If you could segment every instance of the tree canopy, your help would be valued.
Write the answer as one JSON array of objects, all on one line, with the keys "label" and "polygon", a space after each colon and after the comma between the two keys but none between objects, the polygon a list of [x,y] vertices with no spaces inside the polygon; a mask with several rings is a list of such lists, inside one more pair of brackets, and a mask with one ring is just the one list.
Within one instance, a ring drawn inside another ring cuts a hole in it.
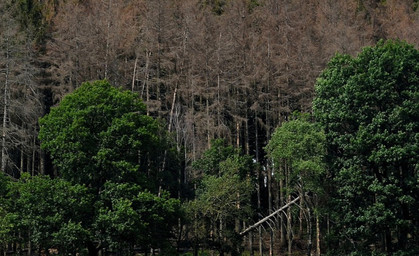
[{"label": "tree canopy", "polygon": [[[208,242],[207,247],[216,246],[221,256],[227,251],[236,256],[239,252],[240,239],[238,235],[241,221],[247,220],[252,216],[251,197],[254,190],[254,180],[251,179],[255,166],[250,156],[242,154],[240,150],[236,149],[231,146],[226,146],[223,140],[219,139],[213,141],[210,149],[204,152],[203,156],[193,163],[194,168],[199,169],[202,174],[196,181],[198,185],[195,199],[188,205],[188,209],[191,213],[191,219],[194,223],[194,241]],[[210,239],[205,239],[201,236],[210,233],[215,233]]]},{"label": "tree canopy", "polygon": [[349,248],[367,252],[372,244],[379,251],[391,253],[399,250],[417,252],[418,237],[419,177],[418,171],[419,153],[419,51],[409,44],[399,41],[380,41],[376,46],[364,48],[360,54],[355,57],[344,55],[336,55],[330,62],[317,81],[314,108],[316,119],[325,129],[328,147],[329,169],[334,188],[332,208],[338,227],[337,231],[343,241],[347,241]]},{"label": "tree canopy", "polygon": [[[85,83],[71,94],[67,95],[57,107],[52,108],[50,113],[40,120],[40,132],[41,146],[50,153],[59,176],[76,186],[80,186],[86,190],[86,194],[79,197],[80,202],[91,202],[84,207],[88,208],[86,215],[77,214],[74,207],[68,206],[80,219],[67,222],[61,220],[54,224],[67,223],[57,231],[57,236],[71,241],[70,237],[78,237],[74,232],[81,232],[85,235],[79,237],[91,256],[104,248],[131,254],[135,244],[147,249],[152,247],[167,248],[167,239],[172,236],[172,227],[179,218],[180,201],[170,198],[168,193],[162,190],[160,182],[161,164],[166,158],[161,148],[165,146],[166,136],[157,121],[146,115],[145,107],[137,95],[116,88],[105,81],[96,81],[91,83]],[[26,207],[37,209],[36,205],[39,201],[34,198],[32,202],[35,206],[27,205]],[[20,190],[19,200],[24,200],[22,192]],[[43,193],[48,193],[39,186]],[[37,217],[46,216],[38,213]]]},{"label": "tree canopy", "polygon": [[[50,152],[54,164],[62,177],[73,182],[83,184],[97,188],[101,188],[107,181],[119,182],[124,181],[136,182],[151,189],[155,188],[157,180],[158,171],[162,158],[160,149],[164,146],[164,133],[160,134],[160,129],[157,121],[146,115],[145,105],[141,101],[138,96],[128,91],[123,91],[112,86],[106,81],[98,81],[91,83],[85,83],[73,93],[65,97],[57,107],[52,108],[49,114],[40,119],[40,128],[39,137],[42,142],[42,148]],[[151,177],[144,183],[146,176]]]},{"label": "tree canopy", "polygon": [[323,160],[325,155],[325,136],[320,127],[316,124],[308,121],[308,116],[297,117],[293,120],[285,122],[279,127],[274,132],[271,139],[266,147],[268,157],[272,158],[274,165],[284,167],[285,163],[291,169],[290,173],[289,182],[292,183],[296,182],[299,183],[304,182],[308,190],[316,190],[319,186],[318,180],[324,172]]}]

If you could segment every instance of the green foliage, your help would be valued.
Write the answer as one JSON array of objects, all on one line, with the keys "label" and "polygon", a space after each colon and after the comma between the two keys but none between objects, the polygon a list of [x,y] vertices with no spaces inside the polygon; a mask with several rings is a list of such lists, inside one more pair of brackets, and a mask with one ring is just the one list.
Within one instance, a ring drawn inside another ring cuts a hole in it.
[{"label": "green foliage", "polygon": [[[64,223],[58,231],[52,232],[37,232],[41,234],[52,234],[53,241],[67,247],[66,252],[75,252],[79,248],[83,248],[79,241],[89,245],[89,254],[102,247],[117,251],[127,255],[133,252],[134,245],[139,245],[146,249],[150,247],[165,249],[168,245],[168,241],[173,235],[173,227],[181,216],[179,201],[171,198],[161,187],[164,174],[161,170],[162,160],[171,158],[171,152],[168,148],[167,135],[157,121],[146,115],[145,106],[137,95],[128,91],[122,91],[112,86],[106,81],[98,81],[91,83],[85,83],[71,94],[64,97],[59,106],[52,108],[50,113],[41,119],[39,136],[42,142],[41,147],[50,152],[53,162],[62,178],[87,190],[88,195],[79,198],[92,199],[86,207],[86,213],[81,220],[64,218],[54,215],[57,222]],[[48,216],[47,212],[38,212],[29,214],[33,216]],[[44,238],[33,241],[38,244],[49,239]],[[40,187],[39,192],[47,193],[47,188]],[[45,223],[45,229],[50,228],[51,223]],[[66,197],[62,193],[59,197]],[[35,207],[39,210],[43,207]]]},{"label": "green foliage", "polygon": [[14,229],[14,220],[16,219],[16,215],[10,212],[9,202],[7,199],[8,190],[9,186],[9,181],[7,177],[2,173],[0,173],[0,248],[3,248],[6,244],[12,240],[12,233]]},{"label": "green foliage", "polygon": [[[87,189],[81,185],[74,185],[61,179],[51,179],[46,176],[39,176],[31,177],[25,175],[17,182],[9,183],[10,187],[9,197],[10,201],[9,211],[14,215],[9,224],[13,226],[14,235],[20,232],[23,237],[24,241],[29,241],[43,248],[48,248],[53,247],[62,250],[80,247],[85,240],[85,237],[89,235],[88,231],[83,229],[80,224],[85,219],[92,201]],[[15,242],[19,241],[19,237],[13,237]]]},{"label": "green foliage", "polygon": [[314,123],[308,122],[308,117],[303,116],[284,123],[276,129],[271,139],[265,149],[268,155],[273,161],[275,166],[280,166],[286,163],[291,166],[291,180],[294,180],[298,177],[305,186],[305,189],[312,191],[319,191],[319,180],[325,169],[324,165],[325,145],[325,136],[323,131]]},{"label": "green foliage", "polygon": [[250,156],[244,155],[241,154],[239,149],[237,149],[230,145],[226,146],[224,140],[220,139],[212,140],[211,148],[204,152],[202,157],[194,162],[191,166],[195,169],[198,170],[207,175],[222,175],[224,170],[228,169],[226,165],[235,163],[237,165],[232,169],[236,168],[238,173],[242,178],[249,174],[252,170],[252,160]]},{"label": "green foliage", "polygon": [[225,5],[226,5],[228,0],[204,0],[202,3],[202,4],[204,7],[208,6],[210,7],[212,12],[217,15],[222,15],[224,12]]},{"label": "green foliage", "polygon": [[[250,176],[255,167],[250,156],[242,155],[239,150],[229,146],[225,146],[223,140],[216,140],[212,142],[211,148],[204,152],[202,158],[193,163],[193,167],[202,171],[203,175],[199,181],[199,185],[196,195],[196,199],[187,205],[187,209],[194,224],[194,232],[195,240],[200,240],[205,243],[215,245],[221,251],[229,251],[233,253],[237,252],[240,242],[236,229],[236,223],[248,219],[252,214],[252,210],[250,207],[250,198],[254,190],[254,185]],[[209,233],[218,225],[222,225],[222,231],[218,232],[214,232],[213,238],[209,240],[205,235]]]},{"label": "green foliage", "polygon": [[22,30],[26,31],[32,40],[38,43],[42,43],[45,39],[47,27],[42,11],[42,5],[41,1],[35,0],[11,0],[11,3],[14,7],[14,11],[15,11],[14,15],[20,23]]},{"label": "green foliage", "polygon": [[123,251],[132,248],[135,244],[145,246],[143,247],[164,248],[167,244],[167,240],[172,237],[171,227],[181,216],[179,200],[169,198],[169,194],[165,193],[159,197],[141,189],[138,185],[123,183],[116,184],[108,182],[100,196],[99,214],[94,223],[95,228],[99,234],[101,240],[108,245],[111,250]]},{"label": "green foliage", "polygon": [[[314,101],[314,109],[316,118],[325,129],[328,148],[330,174],[333,178],[334,191],[332,205],[333,215],[338,224],[337,229],[343,241],[353,241],[347,245],[362,251],[371,244],[375,244],[377,248],[397,249],[406,250],[410,248],[417,248],[418,226],[414,224],[419,216],[417,210],[419,206],[419,182],[417,169],[419,162],[419,89],[419,51],[412,46],[400,41],[381,41],[374,47],[367,47],[355,58],[345,55],[337,55],[329,62],[328,67],[319,78],[316,85],[316,97]],[[382,243],[386,238],[387,244]]]},{"label": "green foliage", "polygon": [[62,177],[73,182],[99,188],[103,186],[105,181],[124,182],[129,181],[139,183],[152,190],[156,187],[157,177],[149,177],[145,183],[146,175],[156,174],[161,161],[160,143],[158,123],[150,117],[145,115],[145,106],[141,101],[138,96],[128,91],[122,91],[112,86],[106,81],[97,81],[92,83],[85,83],[73,93],[64,97],[59,106],[52,108],[50,113],[41,119],[39,136],[42,142],[42,148],[50,152],[54,164],[58,169]]},{"label": "green foliage", "polygon": [[87,241],[90,236],[89,231],[84,228],[81,222],[78,223],[74,222],[71,219],[66,222],[62,223],[58,231],[57,231],[52,234],[54,247],[58,249],[61,254],[66,255],[72,254],[75,252],[81,253],[85,251],[83,248],[85,247],[85,241]]}]

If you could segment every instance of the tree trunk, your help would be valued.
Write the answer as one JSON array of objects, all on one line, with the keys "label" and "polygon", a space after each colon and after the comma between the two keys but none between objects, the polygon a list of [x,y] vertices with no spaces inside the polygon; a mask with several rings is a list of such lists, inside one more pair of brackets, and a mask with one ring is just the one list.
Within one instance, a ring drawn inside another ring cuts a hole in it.
[{"label": "tree trunk", "polygon": [[[292,216],[291,210],[290,206],[287,210],[287,233],[288,251],[288,255],[292,255]],[[289,188],[290,184],[290,167],[287,163],[286,168],[286,188]],[[291,202],[291,194],[288,194],[287,199],[287,203]]]},{"label": "tree trunk", "polygon": [[304,217],[303,213],[304,205],[304,196],[301,191],[300,193],[300,197],[299,212],[299,229],[297,237],[300,238],[302,238],[303,232],[303,221]]},{"label": "tree trunk", "polygon": [[[272,204],[272,188],[273,184],[272,179],[272,170],[269,166],[270,162],[268,162],[268,165],[266,169],[267,173],[268,181],[268,207],[269,213],[270,215],[273,211]],[[273,232],[272,227],[269,233],[270,234],[269,251],[269,255],[272,256],[273,254]]]},{"label": "tree trunk", "polygon": [[111,22],[112,18],[111,11],[112,0],[108,0],[108,11],[107,16],[108,20],[107,21],[106,40],[105,59],[104,78],[107,79],[108,77],[109,56],[110,40],[110,34]]},{"label": "tree trunk", "polygon": [[219,226],[219,250],[220,256],[224,256],[224,244],[223,227],[223,220],[221,216]]},{"label": "tree trunk", "polygon": [[138,56],[136,54],[136,58],[135,60],[133,73],[132,80],[131,91],[134,92],[135,86],[136,77],[137,69]]},{"label": "tree trunk", "polygon": [[2,140],[1,161],[1,171],[5,172],[7,160],[6,162],[6,130],[7,120],[8,102],[9,72],[9,63],[10,59],[9,50],[9,41],[7,37],[6,39],[6,63],[4,91],[3,100],[3,112],[2,133]]},{"label": "tree trunk", "polygon": [[253,232],[251,232],[253,231],[249,232],[249,248],[250,256],[254,256],[253,243]]},{"label": "tree trunk", "polygon": [[[33,141],[32,156],[32,164],[31,168],[32,169],[31,171],[33,177],[35,174],[35,167],[36,151],[37,147],[36,146],[36,138],[34,135]],[[35,129],[34,130],[35,132]]]},{"label": "tree trunk", "polygon": [[[20,148],[20,165],[19,170],[20,174],[24,172],[24,154],[25,148],[24,150],[24,146],[23,144]],[[26,144],[26,139],[25,142]]]},{"label": "tree trunk", "polygon": [[[283,247],[286,243],[285,235],[284,222],[284,218],[285,216],[281,211],[280,216],[280,246]],[[283,206],[285,201],[284,196],[284,180],[282,176],[283,176],[283,169],[285,169],[281,166],[282,168],[280,169],[281,171],[279,184],[280,196],[280,204],[281,208]]]},{"label": "tree trunk", "polygon": [[308,221],[307,226],[308,237],[307,246],[307,256],[311,256],[312,244],[312,223],[311,210],[308,206],[307,208],[307,223]]},{"label": "tree trunk", "polygon": [[316,256],[320,256],[321,255],[320,240],[320,224],[319,215],[320,214],[316,213]]}]

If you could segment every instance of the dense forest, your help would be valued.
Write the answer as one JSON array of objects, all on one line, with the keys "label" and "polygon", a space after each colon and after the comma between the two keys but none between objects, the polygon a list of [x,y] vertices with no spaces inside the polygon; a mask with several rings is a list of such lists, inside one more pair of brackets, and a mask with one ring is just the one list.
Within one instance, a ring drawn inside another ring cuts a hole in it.
[{"label": "dense forest", "polygon": [[150,254],[183,255],[419,255],[419,249],[419,151],[419,1],[413,0],[153,0],[0,0],[0,82],[1,132],[0,225],[0,251],[5,254],[118,255]]}]

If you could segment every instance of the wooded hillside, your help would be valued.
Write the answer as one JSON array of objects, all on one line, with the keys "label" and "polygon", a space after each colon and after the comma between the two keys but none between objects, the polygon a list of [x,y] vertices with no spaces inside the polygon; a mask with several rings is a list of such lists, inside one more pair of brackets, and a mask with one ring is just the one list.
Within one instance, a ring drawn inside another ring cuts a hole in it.
[{"label": "wooded hillside", "polygon": [[[182,0],[0,0],[0,50],[1,170],[14,179],[19,179],[24,172],[61,177],[62,173],[52,160],[50,153],[40,148],[38,120],[86,81],[105,80],[139,96],[147,107],[144,114],[160,121],[173,140],[158,158],[163,161],[154,168],[165,175],[154,179],[157,193],[163,188],[182,201],[196,201],[189,206],[189,214],[194,223],[184,228],[179,221],[178,247],[217,248],[221,251],[239,251],[237,237],[222,234],[224,220],[231,221],[231,229],[237,232],[245,226],[257,221],[261,215],[266,216],[292,200],[291,195],[304,197],[305,189],[300,183],[287,191],[294,177],[287,171],[292,161],[281,157],[275,159],[273,149],[268,147],[276,129],[288,121],[297,119],[293,112],[312,114],[316,80],[336,53],[356,56],[364,47],[374,45],[382,39],[399,39],[419,48],[419,1],[413,0]],[[277,247],[284,251],[286,240],[292,246],[291,232],[298,242],[315,228],[307,225],[317,225],[324,229],[330,229],[329,215],[320,220],[318,213],[311,212],[315,217],[313,223],[304,220],[304,210],[289,212],[275,229],[281,239]],[[238,186],[224,193],[235,196],[235,200],[219,194],[231,208],[207,209],[207,215],[200,215],[206,200],[215,199],[205,193],[218,190],[224,187],[222,180]],[[392,228],[386,225],[387,230],[370,244],[388,246]],[[258,241],[250,241],[270,247],[272,254],[274,232],[267,231]],[[321,203],[323,191],[309,191],[319,196],[317,201],[308,203],[314,208]],[[324,177],[316,165],[309,173],[317,173],[309,183]],[[339,248],[339,243],[329,237],[330,247]],[[253,210],[234,212],[252,204]],[[304,126],[316,136],[318,131],[310,126]],[[317,248],[325,245],[319,234]],[[273,178],[276,172],[286,175],[278,179]],[[324,149],[312,149],[320,156]],[[302,198],[299,203],[300,210],[305,207]],[[213,152],[215,147],[225,153]],[[244,192],[253,189],[254,194]]]},{"label": "wooded hillside", "polygon": [[[36,121],[63,97],[85,81],[104,79],[140,94],[147,106],[149,114],[164,119],[169,129],[175,133],[177,146],[183,150],[186,168],[209,146],[211,139],[221,137],[262,161],[262,147],[267,143],[274,129],[294,111],[310,112],[315,80],[327,62],[336,52],[352,54],[359,52],[362,47],[374,44],[380,39],[399,38],[415,45],[419,44],[417,1],[283,1],[243,0],[199,1],[195,0],[173,1],[154,0],[144,1],[109,0],[61,1],[39,0],[9,0],[1,3],[1,50],[2,84],[7,84],[2,90],[4,143],[3,164],[9,173],[16,177],[21,170],[51,173],[51,167],[37,147],[36,136]],[[194,175],[188,171],[186,176]]]}]

